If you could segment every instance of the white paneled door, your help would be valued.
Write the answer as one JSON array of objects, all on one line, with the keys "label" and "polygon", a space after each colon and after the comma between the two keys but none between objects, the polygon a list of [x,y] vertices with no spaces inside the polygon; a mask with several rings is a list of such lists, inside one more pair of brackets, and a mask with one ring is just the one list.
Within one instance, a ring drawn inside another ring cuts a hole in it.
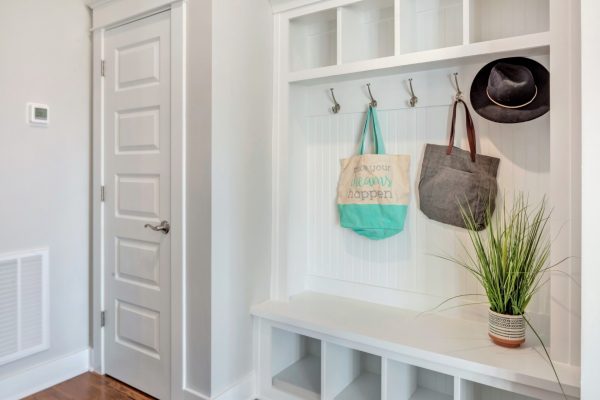
[{"label": "white paneled door", "polygon": [[106,31],[104,44],[104,134],[105,232],[104,241],[105,289],[105,373],[160,399],[170,398],[170,310],[171,236],[168,231],[171,217],[171,165],[170,98],[171,91],[170,12],[164,12]]}]

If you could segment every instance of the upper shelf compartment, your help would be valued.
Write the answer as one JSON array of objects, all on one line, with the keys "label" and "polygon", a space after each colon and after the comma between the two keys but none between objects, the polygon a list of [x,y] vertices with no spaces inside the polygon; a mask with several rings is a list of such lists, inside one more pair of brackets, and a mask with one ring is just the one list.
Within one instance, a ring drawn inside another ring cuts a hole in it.
[{"label": "upper shelf compartment", "polygon": [[317,68],[337,64],[337,9],[327,10],[291,19],[289,28],[290,34],[290,44],[289,48],[290,56],[290,66],[292,71],[296,71]]},{"label": "upper shelf compartment", "polygon": [[289,20],[289,63],[287,82],[312,83],[316,80],[353,78],[405,70],[417,70],[446,67],[468,58],[480,58],[484,61],[492,57],[548,54],[550,44],[549,21],[549,0],[334,0],[329,0],[304,8],[295,9],[283,17]]},{"label": "upper shelf compartment", "polygon": [[464,0],[469,2],[470,28],[470,43],[479,42],[544,32],[549,31],[549,0]]},{"label": "upper shelf compartment", "polygon": [[400,50],[401,54],[447,47],[461,45],[463,41],[463,0],[400,0]]},{"label": "upper shelf compartment", "polygon": [[549,51],[550,37],[549,31],[540,33],[476,43],[460,46],[456,46],[406,54],[374,60],[367,60],[327,67],[292,72],[288,74],[287,79],[288,83],[309,84],[330,81],[360,78],[371,76],[378,76],[385,73],[400,73],[410,71],[443,68],[454,66],[459,62],[467,61],[484,62],[507,55],[514,56],[526,56],[547,55]]},{"label": "upper shelf compartment", "polygon": [[395,44],[394,35],[395,37],[394,0],[368,0],[340,7],[341,19],[342,63],[385,57],[394,55]]}]

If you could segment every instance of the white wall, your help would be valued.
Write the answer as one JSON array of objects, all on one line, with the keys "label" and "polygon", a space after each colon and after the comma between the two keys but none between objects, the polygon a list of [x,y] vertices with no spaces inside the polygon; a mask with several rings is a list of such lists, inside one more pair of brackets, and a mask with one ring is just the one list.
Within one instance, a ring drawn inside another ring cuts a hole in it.
[{"label": "white wall", "polygon": [[600,194],[598,183],[598,171],[600,171],[600,159],[598,155],[600,144],[597,115],[600,108],[600,77],[597,73],[600,69],[600,56],[597,45],[600,41],[600,30],[597,25],[600,18],[600,4],[595,0],[581,0],[582,30],[582,158],[582,336],[581,351],[582,383],[581,394],[583,400],[600,399],[600,381],[597,377],[600,357],[600,343],[599,339],[600,325],[600,314],[599,310],[600,300],[600,264],[598,260],[598,229],[600,225],[600,210],[597,205]]},{"label": "white wall", "polygon": [[186,378],[185,386],[195,392],[205,395],[210,394],[211,364],[211,191],[211,116],[212,111],[211,96],[211,71],[212,25],[211,0],[196,0],[188,3],[188,119],[187,146],[188,150],[187,185],[187,294],[187,331]]},{"label": "white wall", "polygon": [[188,288],[186,388],[193,393],[215,397],[240,382],[252,372],[252,322],[249,312],[250,305],[269,298],[270,238],[271,213],[270,209],[272,92],[272,15],[269,0],[196,0],[188,3],[188,90],[188,241],[187,262]]},{"label": "white wall", "polygon": [[212,129],[212,288],[212,376],[211,395],[216,396],[241,380],[252,371],[252,322],[249,312],[250,305],[269,299],[271,191],[272,53],[272,21],[271,8],[268,0],[214,0],[212,7],[213,22]]},{"label": "white wall", "polygon": [[[30,0],[8,1],[0,1],[0,184],[0,253],[45,246],[50,247],[51,335],[50,350],[0,367],[0,377],[17,373],[36,364],[68,355],[89,346],[89,262],[90,124],[90,62],[91,52],[89,11],[82,0]],[[26,105],[29,101],[49,104],[51,125],[47,128],[32,127],[26,124]]]}]

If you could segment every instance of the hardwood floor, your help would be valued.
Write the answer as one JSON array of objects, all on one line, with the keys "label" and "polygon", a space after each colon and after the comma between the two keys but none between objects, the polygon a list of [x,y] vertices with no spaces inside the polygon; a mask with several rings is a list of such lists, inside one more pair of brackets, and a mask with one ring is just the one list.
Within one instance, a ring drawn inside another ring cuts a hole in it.
[{"label": "hardwood floor", "polygon": [[108,376],[104,376],[93,373],[86,373],[81,375],[28,397],[24,400],[152,400],[154,398]]}]

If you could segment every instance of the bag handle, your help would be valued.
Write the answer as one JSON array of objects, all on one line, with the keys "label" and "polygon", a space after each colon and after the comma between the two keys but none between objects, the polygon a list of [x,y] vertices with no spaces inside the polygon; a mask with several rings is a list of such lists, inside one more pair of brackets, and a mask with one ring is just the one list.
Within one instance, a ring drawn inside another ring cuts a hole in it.
[{"label": "bag handle", "polygon": [[460,102],[464,106],[466,118],[466,122],[467,134],[470,151],[470,157],[472,162],[476,162],[476,145],[475,130],[472,118],[469,111],[467,104],[461,99],[456,99],[453,105],[453,109],[451,127],[449,143],[447,150],[447,155],[451,155],[453,148],[454,144],[455,132],[455,127],[457,107]]},{"label": "bag handle", "polygon": [[372,120],[373,132],[373,140],[375,147],[375,154],[385,154],[385,147],[382,138],[378,119],[376,109],[369,105],[369,107],[361,139],[361,144],[359,152],[360,156],[364,154],[366,138],[369,127],[369,124]]}]

